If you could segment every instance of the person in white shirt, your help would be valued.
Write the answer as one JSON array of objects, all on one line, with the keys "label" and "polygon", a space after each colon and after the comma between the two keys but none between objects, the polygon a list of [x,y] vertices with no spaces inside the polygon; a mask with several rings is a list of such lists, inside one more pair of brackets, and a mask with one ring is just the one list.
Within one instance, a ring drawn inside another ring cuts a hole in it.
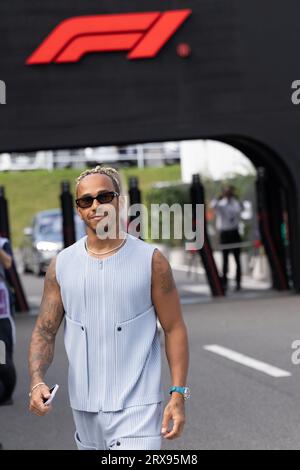
[{"label": "person in white shirt", "polygon": [[[241,237],[239,231],[239,225],[241,214],[243,210],[243,203],[238,198],[235,193],[235,188],[231,186],[224,188],[221,196],[217,199],[213,199],[210,204],[216,213],[216,226],[220,233],[220,245],[235,245],[241,243]],[[223,249],[223,281],[224,289],[227,290],[228,278],[227,280],[229,255],[231,252],[234,256],[236,264],[236,289],[237,291],[241,289],[241,268],[240,255],[241,251],[239,246],[235,247],[230,247]]]}]

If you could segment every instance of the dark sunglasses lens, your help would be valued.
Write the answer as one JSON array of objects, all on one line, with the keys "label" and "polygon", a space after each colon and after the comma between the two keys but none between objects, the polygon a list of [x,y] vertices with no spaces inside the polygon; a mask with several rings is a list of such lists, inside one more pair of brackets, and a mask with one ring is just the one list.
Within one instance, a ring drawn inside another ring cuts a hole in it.
[{"label": "dark sunglasses lens", "polygon": [[99,203],[111,203],[114,198],[114,194],[112,193],[102,193],[97,196],[97,199]]},{"label": "dark sunglasses lens", "polygon": [[93,202],[93,198],[91,197],[86,197],[78,200],[78,204],[80,208],[87,208],[92,206]]}]

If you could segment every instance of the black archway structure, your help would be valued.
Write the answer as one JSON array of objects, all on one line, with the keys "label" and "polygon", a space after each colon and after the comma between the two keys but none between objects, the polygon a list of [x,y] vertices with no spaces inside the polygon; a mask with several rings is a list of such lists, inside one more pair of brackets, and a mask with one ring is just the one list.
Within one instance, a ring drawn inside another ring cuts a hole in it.
[{"label": "black archway structure", "polygon": [[[270,263],[273,270],[273,276],[274,286],[279,290],[285,290],[293,286],[297,289],[299,281],[300,270],[296,261],[299,255],[298,242],[299,219],[296,199],[297,191],[297,180],[291,172],[289,168],[285,163],[283,159],[272,150],[260,142],[240,136],[225,136],[216,140],[218,140],[231,145],[239,150],[251,161],[258,171],[257,193],[258,205],[258,216],[262,232],[262,236]],[[284,245],[282,230],[282,223],[285,223],[288,235],[288,247]],[[274,280],[274,271],[278,271],[276,276]],[[280,279],[275,279],[277,275]],[[267,227],[263,224],[268,223]]]},{"label": "black archway structure", "polygon": [[[294,104],[292,83],[300,77],[300,64],[296,56],[300,41],[299,19],[300,5],[298,0],[290,0],[287,7],[280,1],[242,0],[126,0],[87,0],[80,2],[72,0],[45,0],[41,3],[35,0],[0,2],[0,79],[6,82],[7,105],[0,105],[0,152],[11,152],[70,148],[206,138],[223,141],[239,149],[259,168],[265,168],[265,197],[271,219],[270,229],[280,258],[280,223],[283,209],[289,215],[290,251],[293,284],[296,291],[300,294],[300,197],[299,108]],[[78,62],[68,63],[47,62],[28,66],[27,59],[59,24],[73,17],[171,11],[188,9],[192,13],[179,29],[164,37],[168,40],[152,59],[128,60],[126,51],[86,54]]]}]

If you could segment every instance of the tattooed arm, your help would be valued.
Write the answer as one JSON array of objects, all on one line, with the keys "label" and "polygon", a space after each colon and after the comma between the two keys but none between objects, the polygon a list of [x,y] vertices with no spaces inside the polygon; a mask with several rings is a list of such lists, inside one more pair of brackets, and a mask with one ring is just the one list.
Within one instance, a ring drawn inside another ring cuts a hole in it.
[{"label": "tattooed arm", "polygon": [[[152,268],[152,300],[165,335],[165,347],[171,375],[172,385],[177,386],[186,386],[189,361],[189,351],[187,331],[182,315],[178,292],[173,277],[171,268],[167,260],[157,248],[153,253]],[[173,439],[179,437],[182,432],[185,420],[184,405],[184,401],[181,394],[174,392],[166,408],[165,408],[162,433],[166,439]],[[170,419],[174,422],[173,429],[166,433]]]},{"label": "tattooed arm", "polygon": [[[64,312],[59,286],[56,279],[55,269],[56,257],[51,262],[46,275],[45,279],[43,296],[39,313],[34,330],[33,331],[29,349],[29,371],[31,379],[31,389],[36,385],[44,381],[45,374],[52,362],[54,354],[55,338],[58,330],[63,318]],[[40,416],[45,414],[52,408],[44,406],[43,399],[50,397],[49,388],[45,385],[37,387],[32,394],[30,402],[30,410]]]}]

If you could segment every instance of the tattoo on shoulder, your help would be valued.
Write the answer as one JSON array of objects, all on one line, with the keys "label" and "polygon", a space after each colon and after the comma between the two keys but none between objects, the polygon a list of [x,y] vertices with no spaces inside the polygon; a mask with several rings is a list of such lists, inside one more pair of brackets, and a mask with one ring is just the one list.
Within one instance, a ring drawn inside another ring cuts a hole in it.
[{"label": "tattoo on shoulder", "polygon": [[47,336],[54,333],[55,334],[62,320],[63,312],[63,306],[58,284],[56,279],[55,266],[55,258],[51,263],[47,271],[45,280],[44,291],[39,314],[39,324],[41,328],[40,331],[44,330]]},{"label": "tattoo on shoulder", "polygon": [[157,277],[159,279],[159,283],[161,290],[164,294],[168,294],[172,292],[175,288],[175,284],[173,276],[172,270],[169,263],[159,250],[155,249],[153,257],[153,269],[154,273]]}]

